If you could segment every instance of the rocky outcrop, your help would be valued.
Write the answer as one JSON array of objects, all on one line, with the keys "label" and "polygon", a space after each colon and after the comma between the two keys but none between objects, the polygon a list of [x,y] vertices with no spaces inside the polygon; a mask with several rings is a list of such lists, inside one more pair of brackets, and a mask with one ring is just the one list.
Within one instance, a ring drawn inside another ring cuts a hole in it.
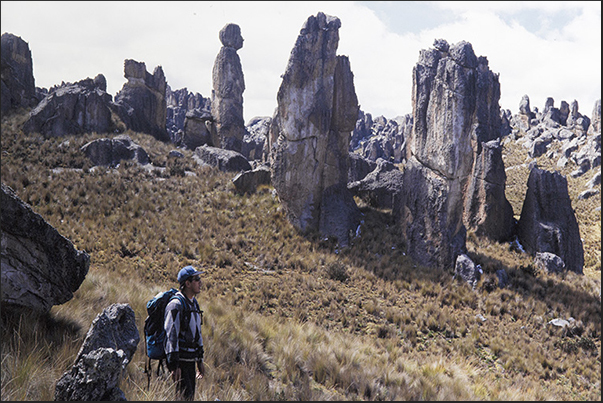
[{"label": "rocky outcrop", "polygon": [[127,304],[113,304],[105,309],[93,321],[71,370],[64,373],[62,377],[58,380],[55,389],[55,401],[96,401],[127,400],[119,385],[122,375],[131,361],[140,340],[140,336],[136,324],[134,310]]},{"label": "rocky outcrop", "polygon": [[106,91],[106,78],[100,73],[94,79],[88,78],[75,83],[63,83],[59,86],[51,88],[48,93],[42,100],[30,113],[29,119],[24,123],[23,130],[27,133],[36,132],[48,137],[54,137],[95,132],[100,133],[109,133],[115,131],[115,126],[111,117],[112,97]]},{"label": "rocky outcrop", "polygon": [[247,159],[241,154],[233,150],[230,150],[204,145],[195,149],[193,156],[194,160],[200,165],[213,167],[225,172],[240,172],[253,170]]},{"label": "rocky outcrop", "polygon": [[556,172],[552,172],[532,167],[528,180],[527,189],[518,225],[518,237],[526,252],[535,255],[536,253],[549,252],[560,257],[565,264],[566,269],[581,274],[583,271],[584,253],[578,225],[569,197],[566,177]]},{"label": "rocky outcrop", "polygon": [[113,138],[102,138],[89,142],[80,148],[92,162],[94,166],[98,165],[115,167],[123,160],[133,160],[142,165],[150,164],[150,160],[146,151],[140,146],[132,141],[130,137],[126,135],[120,135]]},{"label": "rocky outcrop", "polygon": [[[509,213],[506,198],[496,198],[504,194],[504,171],[501,177],[502,157],[498,148],[491,142],[501,135],[501,116],[498,102],[500,95],[498,76],[490,71],[486,57],[476,57],[470,43],[463,41],[450,46],[443,40],[436,40],[434,49],[422,50],[419,61],[413,70],[413,130],[406,146],[407,154],[403,180],[404,188],[399,204],[393,209],[397,220],[404,230],[404,239],[408,252],[414,260],[423,265],[450,269],[454,267],[457,256],[465,250],[466,225],[478,229],[488,236],[496,237],[484,223],[493,220],[487,217],[491,212]],[[504,220],[512,220],[512,215]]]},{"label": "rocky outcrop", "polygon": [[[204,98],[201,94],[189,92],[187,88],[172,90],[168,83],[166,86],[166,128],[172,142],[179,146],[184,142],[183,146],[193,150],[197,147],[187,146],[186,141],[183,139],[185,130],[187,114],[194,111],[198,113],[193,115],[194,120],[199,117],[211,120],[211,100],[208,98]],[[188,133],[188,137],[195,138],[197,133],[193,130]],[[206,132],[205,124],[203,121],[203,128]]]},{"label": "rocky outcrop", "polygon": [[592,112],[591,123],[586,134],[590,135],[594,134],[601,133],[601,101],[600,99],[596,101]]},{"label": "rocky outcrop", "polygon": [[39,100],[36,94],[35,82],[33,74],[33,65],[31,52],[28,43],[24,41],[21,37],[8,33],[3,33],[1,37],[1,59],[0,63],[1,79],[1,113],[3,116],[10,110],[21,107],[26,108],[34,107]]},{"label": "rocky outcrop", "polygon": [[139,62],[127,58],[124,63],[124,77],[128,80],[115,96],[115,110],[128,129],[148,134],[163,142],[170,142],[170,137],[166,129],[166,119],[167,113],[166,94],[167,82],[161,66],[156,67],[152,75],[146,70],[145,62]]},{"label": "rocky outcrop", "polygon": [[277,109],[272,121],[270,139],[276,138],[276,144],[270,145],[271,153],[272,183],[277,192],[290,222],[302,232],[317,232],[324,236],[336,238],[340,245],[348,245],[350,231],[355,231],[359,221],[359,211],[347,187],[350,135],[355,126],[359,108],[348,57],[336,55],[339,39],[340,19],[320,12],[315,16],[310,16],[303,26],[292,51],[277,96]]},{"label": "rocky outcrop", "polygon": [[235,24],[229,23],[220,30],[219,36],[222,46],[215,60],[212,73],[213,85],[211,100],[211,113],[214,119],[215,129],[219,143],[212,146],[241,152],[243,139],[245,135],[245,124],[243,116],[243,94],[245,87],[243,71],[237,50],[242,48],[243,44],[240,27]]},{"label": "rocky outcrop", "polygon": [[53,305],[60,305],[73,298],[73,294],[80,286],[88,272],[90,260],[88,253],[76,249],[73,244],[17,197],[13,190],[3,183],[1,187],[1,227],[2,231],[1,248],[1,299],[3,309],[10,306],[29,309],[41,312],[48,312]]},{"label": "rocky outcrop", "polygon": [[249,160],[267,161],[267,157],[264,153],[265,145],[268,141],[269,131],[271,125],[272,119],[271,117],[254,117],[246,124],[246,133],[243,140],[241,153]]}]

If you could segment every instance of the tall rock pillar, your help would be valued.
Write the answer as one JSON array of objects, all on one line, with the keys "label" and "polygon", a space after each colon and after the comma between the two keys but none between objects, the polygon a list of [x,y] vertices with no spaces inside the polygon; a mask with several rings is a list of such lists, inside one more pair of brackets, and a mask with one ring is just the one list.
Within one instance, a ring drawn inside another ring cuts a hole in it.
[{"label": "tall rock pillar", "polygon": [[[452,270],[458,255],[465,252],[466,225],[489,236],[491,222],[490,211],[500,211],[505,221],[502,225],[513,225],[511,208],[504,196],[504,173],[499,144],[495,141],[500,134],[500,110],[498,104],[500,93],[497,76],[490,71],[486,57],[476,57],[471,44],[463,41],[450,46],[443,40],[435,40],[435,49],[421,50],[419,61],[413,69],[413,129],[408,139],[407,156],[403,179],[403,191],[394,206],[394,214],[402,227],[409,255],[419,264]],[[507,235],[507,227],[499,232]],[[503,198],[498,201],[492,194]],[[496,233],[493,237],[505,237]]]},{"label": "tall rock pillar", "polygon": [[349,61],[346,56],[336,56],[339,37],[340,19],[319,13],[308,18],[301,30],[291,54],[277,97],[277,107],[270,131],[274,140],[270,147],[273,184],[292,224],[302,231],[317,231],[324,236],[335,236],[341,246],[348,245],[350,232],[356,229],[360,215],[352,195],[347,188],[347,180],[349,161],[348,151],[351,133],[355,126],[359,108]]},{"label": "tall rock pillar", "polygon": [[220,41],[223,44],[215,60],[212,74],[213,84],[211,99],[211,111],[214,121],[213,146],[241,152],[243,140],[245,133],[245,124],[243,116],[243,93],[245,89],[244,77],[240,60],[237,50],[242,48],[243,44],[240,27],[231,23],[223,27],[219,34]]}]

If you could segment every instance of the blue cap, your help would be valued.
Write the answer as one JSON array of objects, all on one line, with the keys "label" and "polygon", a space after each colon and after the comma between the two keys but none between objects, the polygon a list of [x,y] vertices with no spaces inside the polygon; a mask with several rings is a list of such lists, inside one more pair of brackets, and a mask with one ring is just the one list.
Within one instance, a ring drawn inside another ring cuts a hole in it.
[{"label": "blue cap", "polygon": [[194,267],[189,265],[181,269],[179,273],[178,274],[178,281],[179,283],[183,283],[185,281],[190,277],[199,274],[203,274],[206,272],[202,271],[197,271]]}]

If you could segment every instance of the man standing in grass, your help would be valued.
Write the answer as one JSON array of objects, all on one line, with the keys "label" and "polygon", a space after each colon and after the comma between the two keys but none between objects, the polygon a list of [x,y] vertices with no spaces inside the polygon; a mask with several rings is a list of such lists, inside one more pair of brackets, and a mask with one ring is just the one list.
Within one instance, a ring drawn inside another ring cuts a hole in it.
[{"label": "man standing in grass", "polygon": [[201,332],[202,314],[195,296],[200,292],[201,282],[200,274],[204,274],[203,270],[198,272],[193,266],[186,266],[178,273],[178,281],[181,288],[169,302],[165,310],[165,320],[164,325],[166,332],[166,346],[167,366],[176,385],[176,399],[181,400],[194,400],[196,379],[200,379],[204,376],[205,370],[203,360],[204,350]]}]

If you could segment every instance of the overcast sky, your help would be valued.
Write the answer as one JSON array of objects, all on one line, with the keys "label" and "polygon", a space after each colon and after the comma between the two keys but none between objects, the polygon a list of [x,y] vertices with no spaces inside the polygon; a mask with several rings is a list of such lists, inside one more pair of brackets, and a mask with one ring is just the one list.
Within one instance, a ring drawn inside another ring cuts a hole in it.
[{"label": "overcast sky", "polygon": [[357,95],[362,111],[391,118],[411,113],[412,70],[422,49],[431,48],[435,38],[445,39],[451,44],[464,40],[471,43],[477,56],[487,56],[490,70],[500,75],[501,94],[500,107],[517,114],[521,97],[527,93],[532,107],[542,109],[547,97],[552,97],[557,108],[561,101],[578,101],[580,112],[590,117],[595,101],[601,98],[601,1],[586,1],[430,2],[378,1],[367,2],[325,1],[315,2],[247,1],[241,2],[187,1],[113,2],[1,1],[1,33],[10,32],[28,42],[31,53],[36,86],[48,88],[62,82],[73,82],[102,73],[107,78],[107,92],[114,96],[126,81],[123,74],[124,59],[132,59],[145,63],[150,74],[160,64],[172,89],[186,88],[207,97],[211,95],[213,62],[221,46],[218,36],[220,29],[229,22],[241,26],[244,45],[238,52],[245,77],[244,112],[246,122],[254,116],[271,116],[276,106],[276,95],[291,51],[302,26],[309,16],[321,11],[341,19],[338,54],[349,56]]}]

